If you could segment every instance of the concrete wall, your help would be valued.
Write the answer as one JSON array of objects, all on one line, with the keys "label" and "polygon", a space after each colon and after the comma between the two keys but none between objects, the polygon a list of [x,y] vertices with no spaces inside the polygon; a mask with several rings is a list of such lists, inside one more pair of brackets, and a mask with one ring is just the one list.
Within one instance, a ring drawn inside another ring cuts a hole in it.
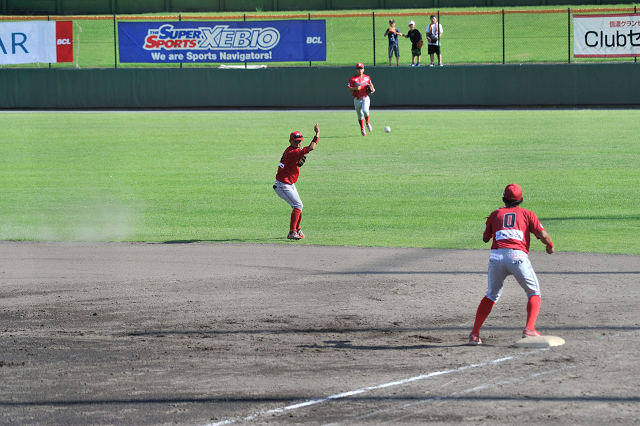
[{"label": "concrete wall", "polygon": [[[346,87],[348,79],[356,72],[353,67],[337,68],[207,69],[0,69],[0,108],[243,108],[283,107],[318,108],[349,107],[353,105]],[[372,107],[426,107],[565,106],[640,106],[640,64],[505,65],[425,67],[367,67],[365,72],[371,76],[377,90],[372,97]]]}]

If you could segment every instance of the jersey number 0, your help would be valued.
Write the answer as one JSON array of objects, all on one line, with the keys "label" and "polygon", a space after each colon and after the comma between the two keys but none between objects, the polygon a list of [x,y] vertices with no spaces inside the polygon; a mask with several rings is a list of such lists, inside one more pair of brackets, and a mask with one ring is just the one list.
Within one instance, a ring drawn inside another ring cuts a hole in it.
[{"label": "jersey number 0", "polygon": [[516,213],[508,213],[504,215],[503,222],[503,227],[506,229],[514,228],[516,224]]}]

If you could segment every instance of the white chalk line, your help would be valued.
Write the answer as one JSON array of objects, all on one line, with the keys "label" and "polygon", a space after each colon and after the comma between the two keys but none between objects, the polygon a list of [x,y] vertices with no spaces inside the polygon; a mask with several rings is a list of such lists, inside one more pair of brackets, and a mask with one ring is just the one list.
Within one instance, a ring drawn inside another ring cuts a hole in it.
[{"label": "white chalk line", "polygon": [[549,349],[544,348],[527,352],[522,352],[515,355],[501,358],[476,364],[472,364],[453,369],[434,372],[405,379],[345,392],[321,398],[306,401],[287,406],[259,412],[239,419],[230,419],[207,424],[206,426],[219,426],[237,423],[238,422],[246,422],[262,416],[281,413],[288,411],[319,404],[334,400],[342,399],[367,392],[398,386],[443,375],[461,372],[472,369],[498,364],[507,361],[519,358],[519,356],[525,356],[535,354]]},{"label": "white chalk line", "polygon": [[525,380],[530,380],[544,375],[558,373],[569,369],[576,368],[576,366],[570,366],[557,369],[536,373],[529,375],[493,383],[489,383],[454,392],[448,395],[426,398],[422,400],[405,404],[399,407],[395,407],[383,410],[379,410],[368,414],[354,417],[338,422],[323,424],[323,426],[334,426],[355,421],[366,419],[372,417],[377,416],[431,402],[450,399],[454,399],[458,396],[465,394],[483,390],[497,386],[513,384]]}]

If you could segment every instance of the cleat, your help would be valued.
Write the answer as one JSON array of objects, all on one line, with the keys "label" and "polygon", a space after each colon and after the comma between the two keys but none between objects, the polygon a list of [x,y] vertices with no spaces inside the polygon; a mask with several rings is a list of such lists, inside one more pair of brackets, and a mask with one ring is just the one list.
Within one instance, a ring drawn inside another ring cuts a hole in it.
[{"label": "cleat", "polygon": [[372,127],[370,123],[367,123],[367,128],[370,133],[372,131]]},{"label": "cleat", "polygon": [[482,344],[482,340],[480,339],[478,334],[470,334],[469,337],[469,341],[468,345],[480,345]]},{"label": "cleat", "polygon": [[439,66],[443,66],[443,63],[440,63]]},{"label": "cleat", "polygon": [[432,62],[430,65],[432,67],[436,65]]},{"label": "cleat", "polygon": [[541,334],[534,329],[533,330],[529,328],[525,328],[523,331],[522,336],[523,338],[530,337],[534,337],[541,336]]},{"label": "cleat", "polygon": [[297,232],[289,232],[287,236],[287,239],[300,240],[301,238]]},{"label": "cleat", "polygon": [[362,127],[361,132],[362,136],[366,136],[367,135],[365,129],[363,128]]},{"label": "cleat", "polygon": [[301,240],[302,239],[305,238],[305,237],[303,233],[300,229],[299,231],[298,229],[297,234]]}]

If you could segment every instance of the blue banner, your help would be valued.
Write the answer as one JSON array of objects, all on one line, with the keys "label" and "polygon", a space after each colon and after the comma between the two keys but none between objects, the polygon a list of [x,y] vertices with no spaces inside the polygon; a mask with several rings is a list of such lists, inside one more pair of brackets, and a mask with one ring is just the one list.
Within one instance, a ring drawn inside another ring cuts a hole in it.
[{"label": "blue banner", "polygon": [[215,22],[118,22],[119,50],[119,59],[121,63],[200,63],[265,62],[314,61],[326,61],[326,24],[324,20],[289,20],[283,21]]}]

